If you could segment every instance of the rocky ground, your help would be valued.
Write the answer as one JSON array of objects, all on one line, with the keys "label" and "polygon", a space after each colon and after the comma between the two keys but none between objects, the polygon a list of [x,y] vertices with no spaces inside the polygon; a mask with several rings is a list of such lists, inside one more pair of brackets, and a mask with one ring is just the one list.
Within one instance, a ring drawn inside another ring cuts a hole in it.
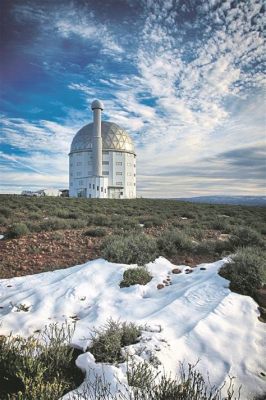
[{"label": "rocky ground", "polygon": [[[4,239],[0,240],[0,279],[39,273],[68,267],[83,263],[100,257],[100,245],[103,238],[84,236],[84,229],[74,229],[72,230],[65,230],[53,232],[48,232],[34,233],[15,239]],[[209,262],[214,261],[212,256],[204,255],[179,255],[173,257],[170,261],[177,265],[184,264],[192,267],[203,262]],[[157,237],[160,233],[160,228],[155,231],[155,227],[145,230]],[[107,234],[112,234],[110,229]]]}]

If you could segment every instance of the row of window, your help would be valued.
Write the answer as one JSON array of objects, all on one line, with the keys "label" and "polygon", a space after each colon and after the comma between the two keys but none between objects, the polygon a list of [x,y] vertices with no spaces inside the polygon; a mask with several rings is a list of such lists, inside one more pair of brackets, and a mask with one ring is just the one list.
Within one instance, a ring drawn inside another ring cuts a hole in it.
[{"label": "row of window", "polygon": [[[102,165],[109,165],[109,161],[104,161],[103,160]],[[116,166],[121,166],[124,164],[121,162],[116,162]],[[81,166],[82,164],[81,160],[80,162],[79,160],[76,164],[77,166]],[[92,161],[88,161],[88,164],[91,165],[92,163]],[[73,167],[73,163],[70,163],[70,167]],[[127,164],[128,166],[132,166],[132,164],[128,163]]]}]

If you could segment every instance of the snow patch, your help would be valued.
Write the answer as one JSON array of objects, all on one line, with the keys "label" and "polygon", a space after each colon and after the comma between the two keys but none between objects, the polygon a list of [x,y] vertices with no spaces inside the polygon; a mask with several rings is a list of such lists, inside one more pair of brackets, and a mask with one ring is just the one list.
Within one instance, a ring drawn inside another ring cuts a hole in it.
[{"label": "snow patch", "polygon": [[[252,298],[230,292],[227,281],[218,275],[218,271],[226,259],[209,264],[204,264],[192,269],[192,273],[186,273],[187,266],[177,266],[181,273],[175,274],[171,271],[177,267],[162,257],[147,265],[153,279],[145,286],[137,285],[120,289],[119,284],[128,265],[111,263],[100,259],[70,268],[28,276],[0,280],[0,334],[7,334],[11,332],[27,336],[53,322],[76,322],[76,328],[72,341],[74,346],[86,350],[90,342],[90,333],[92,328],[101,326],[111,317],[115,320],[134,322],[142,326],[141,342],[123,349],[136,360],[153,360],[158,368],[162,368],[174,377],[179,371],[179,362],[195,363],[200,359],[197,367],[207,379],[208,370],[211,383],[220,386],[228,375],[236,377],[235,386],[242,384],[242,399],[249,399],[255,394],[265,392],[265,379],[260,372],[265,373],[266,345],[265,327],[258,319],[257,305]],[[111,386],[113,391],[120,390],[126,381],[126,369],[122,363],[117,367],[111,365],[96,363],[92,355],[88,351],[77,358],[77,365],[85,371],[87,376],[83,385],[94,376],[91,371],[103,377]],[[162,290],[157,290],[157,285],[165,282]],[[63,400],[71,399],[72,394],[67,394]]]}]

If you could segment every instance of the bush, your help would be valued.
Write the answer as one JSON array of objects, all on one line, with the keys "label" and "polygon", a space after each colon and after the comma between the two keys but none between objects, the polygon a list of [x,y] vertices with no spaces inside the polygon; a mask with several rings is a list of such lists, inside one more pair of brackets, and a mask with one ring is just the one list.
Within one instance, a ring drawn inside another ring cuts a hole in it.
[{"label": "bush", "polygon": [[137,343],[139,337],[141,332],[139,327],[133,323],[119,322],[113,321],[111,318],[106,324],[98,329],[94,330],[91,337],[91,344],[87,350],[91,352],[95,358],[96,362],[116,363],[125,361],[124,357],[121,351],[123,347],[128,345]]},{"label": "bush", "polygon": [[112,262],[123,263],[129,264],[136,263],[142,265],[154,260],[157,256],[157,249],[156,240],[149,236],[144,234],[138,235],[131,234],[133,235],[121,236],[120,235],[109,237],[102,243],[101,250],[101,256]]},{"label": "bush", "polygon": [[7,232],[7,236],[10,238],[16,238],[30,233],[30,231],[28,227],[25,223],[15,223],[9,228]]},{"label": "bush", "polygon": [[266,277],[266,261],[265,254],[262,250],[257,248],[248,247],[237,250],[237,252],[227,264],[220,269],[219,274],[226,279],[230,280],[230,289],[235,292],[253,297],[255,297],[257,289],[261,288],[262,284]]},{"label": "bush", "polygon": [[42,340],[33,335],[27,338],[9,336],[0,338],[0,378],[2,399],[33,400],[56,400],[70,390],[73,389],[83,381],[83,374],[75,366],[73,358],[74,353],[74,349],[69,346],[69,342],[74,330],[64,324],[60,327],[55,324],[47,328],[42,335]]},{"label": "bush", "polygon": [[128,287],[135,284],[146,285],[152,278],[152,277],[147,269],[147,268],[141,266],[134,268],[130,268],[125,271],[123,275],[123,279],[120,283],[120,287],[122,288],[124,287]]},{"label": "bush", "polygon": [[180,252],[188,251],[192,250],[194,246],[192,241],[191,240],[185,233],[175,230],[170,230],[161,234],[157,241],[160,254],[161,255],[168,256],[170,257]]},{"label": "bush", "polygon": [[246,246],[262,246],[265,244],[262,237],[260,233],[248,227],[239,227],[235,229],[234,229],[230,239],[230,241],[233,247],[236,248],[241,246],[245,247]]},{"label": "bush", "polygon": [[89,229],[86,231],[84,233],[85,236],[98,237],[102,237],[106,235],[107,233],[106,229],[105,229],[101,227],[95,227],[97,228],[93,228]]},{"label": "bush", "polygon": [[204,255],[214,255],[219,256],[224,254],[228,254],[232,249],[231,243],[229,241],[215,240],[203,240],[202,242],[198,243],[198,244],[195,249],[195,253],[197,254]]},{"label": "bush", "polygon": [[5,207],[1,207],[0,210],[0,216],[2,216],[6,218],[10,217],[12,214],[12,210],[9,208]]}]

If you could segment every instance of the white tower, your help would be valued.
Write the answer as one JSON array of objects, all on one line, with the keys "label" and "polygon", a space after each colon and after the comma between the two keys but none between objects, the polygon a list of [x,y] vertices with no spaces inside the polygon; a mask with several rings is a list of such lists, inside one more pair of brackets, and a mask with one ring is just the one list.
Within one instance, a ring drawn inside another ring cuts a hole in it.
[{"label": "white tower", "polygon": [[96,176],[102,176],[102,147],[101,124],[101,113],[103,110],[103,103],[98,100],[94,100],[91,105],[91,108],[93,112],[93,142],[92,149],[93,171],[93,175]]}]

